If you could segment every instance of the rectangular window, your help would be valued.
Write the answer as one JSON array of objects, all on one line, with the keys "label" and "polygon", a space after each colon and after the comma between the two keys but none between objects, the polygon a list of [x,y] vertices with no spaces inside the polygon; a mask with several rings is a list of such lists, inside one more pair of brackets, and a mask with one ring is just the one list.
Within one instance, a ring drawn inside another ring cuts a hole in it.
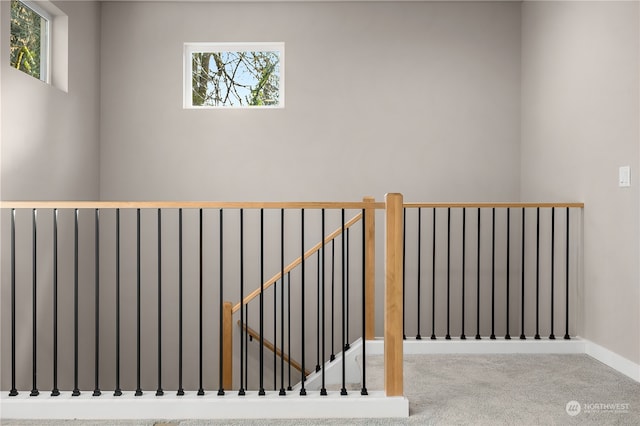
[{"label": "rectangular window", "polygon": [[184,47],[184,108],[190,108],[284,108],[284,43],[186,43]]},{"label": "rectangular window", "polygon": [[33,2],[12,0],[11,5],[10,63],[11,66],[45,82],[49,82],[50,78],[49,67],[49,48],[51,15]]}]

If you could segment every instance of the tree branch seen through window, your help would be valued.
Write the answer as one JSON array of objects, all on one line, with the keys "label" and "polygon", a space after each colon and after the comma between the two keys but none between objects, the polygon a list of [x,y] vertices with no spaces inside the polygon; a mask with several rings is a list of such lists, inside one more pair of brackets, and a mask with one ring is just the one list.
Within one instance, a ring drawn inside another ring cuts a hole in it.
[{"label": "tree branch seen through window", "polygon": [[11,66],[24,72],[34,77],[43,80],[47,79],[44,71],[46,64],[42,63],[45,52],[41,50],[46,47],[44,41],[46,37],[48,23],[46,19],[23,3],[17,0],[11,0],[10,62]]},{"label": "tree branch seen through window", "polygon": [[281,60],[279,51],[221,51],[219,52],[195,52],[191,54],[192,78],[192,106],[278,106],[280,102]]}]

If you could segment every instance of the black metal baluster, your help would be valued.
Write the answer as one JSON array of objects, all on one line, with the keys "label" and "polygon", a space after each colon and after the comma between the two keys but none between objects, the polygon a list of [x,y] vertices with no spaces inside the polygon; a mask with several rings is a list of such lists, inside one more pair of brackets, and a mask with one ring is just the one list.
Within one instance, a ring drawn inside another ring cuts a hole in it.
[{"label": "black metal baluster", "polygon": [[259,313],[260,317],[259,324],[259,329],[260,339],[259,345],[260,349],[259,356],[259,360],[260,364],[259,369],[259,396],[265,396],[264,381],[264,325],[263,327],[264,319],[264,211],[262,208],[260,211],[260,282],[259,305]]},{"label": "black metal baluster", "polygon": [[162,308],[162,248],[162,216],[160,207],[157,211],[157,235],[158,257],[157,261],[158,287],[158,310],[157,314],[158,328],[158,341],[157,345],[158,349],[158,385],[156,393],[156,396],[163,396],[164,394],[162,387]]},{"label": "black metal baluster", "polygon": [[[281,264],[281,269],[280,273],[281,283],[281,289],[280,294],[281,298],[280,322],[281,340],[280,373],[280,385],[279,396],[285,396],[286,392],[284,386],[284,357],[285,351],[284,320],[284,311],[285,307],[284,302],[285,285],[284,264],[284,213],[284,209],[281,209],[280,226],[281,236],[280,234]],[[274,340],[274,346],[278,341]],[[276,352],[274,347],[274,354]]]},{"label": "black metal baluster", "polygon": [[320,327],[320,303],[321,299],[320,290],[320,270],[321,266],[320,261],[321,257],[321,253],[319,250],[317,253],[317,282],[316,311],[317,316],[316,327],[316,364],[315,371],[320,373]]},{"label": "black metal baluster", "polygon": [[481,340],[480,331],[480,276],[481,254],[481,208],[477,208],[477,259],[476,282],[477,288],[476,311],[476,333],[475,340]]},{"label": "black metal baluster", "polygon": [[16,279],[15,266],[16,262],[15,241],[15,209],[11,209],[11,287],[11,389],[8,396],[17,396],[18,392],[16,388],[16,320],[15,316],[16,312]]},{"label": "black metal baluster", "polygon": [[350,272],[350,249],[349,228],[347,228],[345,232],[346,232],[346,283],[346,295],[345,293],[346,301],[346,319],[345,334],[346,334],[344,346],[346,350],[350,349],[349,337],[350,317],[350,302],[349,294]]},{"label": "black metal baluster", "polygon": [[490,339],[494,340],[496,339],[495,332],[495,233],[496,235],[495,228],[495,207],[492,210],[492,245],[491,278],[491,332]]},{"label": "black metal baluster", "polygon": [[555,207],[552,207],[551,214],[552,212],[551,227],[551,310],[550,327],[551,329],[549,337],[550,341],[555,339],[554,330],[554,290],[555,268]]},{"label": "black metal baluster", "polygon": [[[253,339],[245,329],[244,337],[245,343],[245,355],[244,362],[246,375],[245,373],[245,383],[244,387],[245,391],[248,390],[248,351],[249,341]],[[245,315],[244,324],[248,327],[249,319],[249,311],[248,306],[245,310]]]},{"label": "black metal baluster", "polygon": [[539,330],[539,265],[539,258],[540,236],[540,209],[539,206],[536,210],[536,315],[535,313],[536,321],[536,330],[535,334],[534,339],[538,340],[540,339]]},{"label": "black metal baluster", "polygon": [[95,318],[94,322],[95,328],[95,387],[92,396],[100,396],[101,392],[99,388],[99,341],[100,343],[99,334],[99,326],[100,304],[99,297],[100,291],[99,268],[100,263],[99,261],[100,257],[99,246],[100,242],[99,233],[99,218],[100,214],[99,209],[95,209]]},{"label": "black metal baluster", "polygon": [[[241,208],[239,212],[240,216],[240,314],[241,324],[243,329],[247,326],[247,323],[241,323],[245,320],[244,309],[244,234],[244,210]],[[240,342],[240,388],[238,392],[239,396],[245,396],[245,387],[244,383],[245,373],[247,373],[247,365],[243,363],[245,356],[244,336],[241,333]]]},{"label": "black metal baluster", "polygon": [[306,381],[305,366],[305,349],[306,345],[305,334],[305,241],[304,237],[305,227],[305,222],[304,207],[301,211],[301,385],[300,396],[306,396],[305,381]]},{"label": "black metal baluster", "polygon": [[217,395],[221,397],[225,395],[223,379],[223,375],[224,371],[223,366],[224,326],[223,328],[224,316],[224,295],[223,291],[224,285],[223,267],[224,263],[223,256],[224,251],[223,226],[223,209],[219,209],[219,279],[220,283],[219,292],[219,389]]},{"label": "black metal baluster", "polygon": [[335,316],[334,309],[334,302],[335,280],[335,239],[332,239],[331,242],[331,347],[330,362],[335,361],[334,340],[335,342],[334,327]]},{"label": "black metal baluster", "polygon": [[569,255],[570,233],[570,211],[568,206],[566,209],[566,267],[565,271],[566,275],[565,279],[566,289],[565,288],[566,293],[565,298],[566,303],[565,316],[565,331],[564,340],[570,340],[569,329],[569,275],[570,259]]},{"label": "black metal baluster", "polygon": [[506,247],[506,331],[505,340],[510,340],[511,339],[509,331],[509,320],[510,312],[509,314],[510,300],[510,208],[507,208],[507,224]]},{"label": "black metal baluster", "polygon": [[114,396],[122,396],[122,391],[120,385],[120,209],[116,209],[116,287],[116,384],[114,392]]},{"label": "black metal baluster", "polygon": [[198,396],[202,396],[205,394],[203,386],[203,210],[202,207],[199,211],[199,301],[198,299],[199,307],[199,380],[199,389],[197,393]]},{"label": "black metal baluster", "polygon": [[[405,274],[406,266],[406,208],[403,208],[403,263],[402,270],[403,274],[402,279],[402,297],[403,307],[406,306],[406,272]],[[406,340],[406,326],[405,328],[406,320],[406,309],[403,309],[402,322],[403,340]]]},{"label": "black metal baluster", "polygon": [[437,211],[435,207],[433,209],[433,219],[432,234],[433,232],[432,241],[432,304],[431,308],[432,316],[432,333],[430,337],[431,341],[436,339],[435,330],[435,290],[436,284],[435,280],[436,272],[436,213]]},{"label": "black metal baluster", "polygon": [[342,244],[342,248],[341,252],[342,256],[341,264],[342,270],[342,301],[342,311],[341,315],[342,321],[341,327],[342,333],[342,339],[341,343],[342,353],[342,384],[341,395],[347,395],[346,384],[346,370],[345,353],[346,347],[345,342],[346,315],[345,317],[346,309],[345,299],[346,285],[346,240],[345,238],[346,234],[345,225],[345,210],[341,209],[342,236],[341,240]]},{"label": "black metal baluster", "polygon": [[137,274],[137,282],[136,286],[137,290],[137,305],[136,312],[137,318],[136,322],[137,332],[136,342],[137,352],[136,358],[137,362],[137,387],[135,392],[135,396],[141,396],[143,393],[141,387],[141,212],[138,207],[136,215],[136,228],[137,240],[136,244],[137,248],[136,256]]},{"label": "black metal baluster", "polygon": [[464,330],[465,324],[465,281],[466,269],[465,265],[466,257],[466,208],[463,208],[462,215],[463,213],[463,219],[462,250],[462,307],[461,330],[461,334],[460,339],[465,340],[466,338]]},{"label": "black metal baluster", "polygon": [[451,226],[451,208],[447,208],[447,316],[447,322],[446,333],[445,340],[451,340],[450,333],[450,248]]},{"label": "black metal baluster", "polygon": [[53,212],[53,388],[50,396],[59,396],[60,394],[58,387],[58,326],[57,322],[58,318],[58,209],[54,209]]},{"label": "black metal baluster", "polygon": [[74,211],[74,389],[71,396],[79,396],[80,394],[78,383],[78,325],[79,327],[78,318],[78,300],[79,282],[78,243],[78,230],[79,212],[77,208]]},{"label": "black metal baluster", "polygon": [[[362,213],[362,296],[361,300],[362,312],[362,360],[366,360],[366,228],[366,209],[362,208]],[[366,386],[366,362],[362,362],[362,382],[361,395],[369,395]]]},{"label": "black metal baluster", "polygon": [[521,263],[522,261],[521,272],[521,332],[520,339],[522,340],[526,339],[525,332],[525,267],[525,238],[526,234],[525,219],[526,215],[524,206],[522,209],[522,250],[521,257],[522,255]]},{"label": "black metal baluster", "polygon": [[32,340],[33,344],[32,349],[32,380],[33,384],[30,396],[38,396],[39,394],[36,381],[37,377],[37,209],[32,209],[32,236],[33,240],[32,249]]},{"label": "black metal baluster", "polygon": [[321,366],[321,387],[320,396],[327,396],[327,391],[325,387],[325,372],[326,368],[325,361],[325,211],[324,207],[321,211],[321,227],[322,243],[321,248],[322,262],[321,299],[321,315],[322,333]]},{"label": "black metal baluster", "polygon": [[184,396],[183,379],[183,212],[181,207],[178,211],[178,266],[179,270],[178,276],[179,308],[179,313],[178,336],[179,340],[178,345],[179,356],[178,363],[178,385],[177,396]]},{"label": "black metal baluster", "polygon": [[418,256],[417,265],[417,330],[416,339],[421,341],[421,317],[420,319],[421,311],[421,252],[422,218],[422,209],[418,207],[418,239],[417,258]]}]

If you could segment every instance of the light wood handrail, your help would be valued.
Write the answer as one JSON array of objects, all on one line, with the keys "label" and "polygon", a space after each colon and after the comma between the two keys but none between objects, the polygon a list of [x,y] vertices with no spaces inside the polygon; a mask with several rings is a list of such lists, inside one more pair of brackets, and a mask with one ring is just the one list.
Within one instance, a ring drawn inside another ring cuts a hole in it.
[{"label": "light wood handrail", "polygon": [[[302,367],[297,361],[290,359],[287,355],[282,353],[281,349],[276,347],[273,343],[268,340],[263,338],[263,346],[273,352],[275,351],[276,355],[281,357],[297,371],[302,372]],[[260,334],[245,324],[244,325],[239,319],[236,323],[240,326],[254,339],[259,341],[260,337]],[[312,373],[305,369],[305,377]]]},{"label": "light wood handrail", "polygon": [[159,208],[170,209],[176,209],[180,208],[187,209],[216,209],[220,208],[237,209],[344,209],[358,210],[365,208],[384,209],[384,203],[342,202],[231,202],[205,201],[0,201],[0,208],[31,209],[117,209],[131,209],[135,208],[146,209],[155,209]]},{"label": "light wood handrail", "polygon": [[[302,256],[297,258],[284,268],[284,273],[286,274],[302,263]],[[265,290],[279,280],[282,275],[282,270],[264,283],[263,288]],[[327,244],[341,234],[343,228],[340,225],[340,227],[327,236],[324,241],[325,246]],[[323,244],[320,242],[304,253],[304,260],[305,260],[321,249]],[[359,213],[345,223],[344,229],[348,229],[356,223],[362,218],[362,213]],[[261,293],[260,287],[244,298],[244,304],[247,304]],[[239,310],[242,302],[239,302],[233,307],[232,312],[234,313]],[[374,203],[368,203],[364,206]]]},{"label": "light wood handrail", "polygon": [[[0,201],[0,208],[26,209],[30,208],[87,209],[93,209],[138,208],[143,209],[158,208],[211,209],[215,208],[246,209],[322,209],[360,209],[365,208],[384,209],[384,203],[378,202],[234,202],[200,201]],[[560,208],[584,208],[584,203],[579,202],[449,202],[404,202],[404,208],[444,208],[448,207],[455,208],[508,208],[530,208],[534,207],[547,208],[555,207]]]},{"label": "light wood handrail", "polygon": [[561,202],[557,203],[543,202],[535,203],[537,202],[406,202],[402,205],[406,208],[491,208],[554,208],[584,208],[584,203],[580,202]]},{"label": "light wood handrail", "polygon": [[[148,209],[157,208],[176,209],[180,208],[187,209],[208,209],[221,208],[238,209],[242,208],[247,209],[324,209],[385,209],[384,203],[378,202],[233,202],[203,201],[0,201],[0,208],[27,209],[31,208],[54,209],[100,209],[133,208]],[[537,207],[544,208],[584,208],[584,203],[580,202],[444,202],[404,202],[404,208],[464,208],[533,208]]]}]

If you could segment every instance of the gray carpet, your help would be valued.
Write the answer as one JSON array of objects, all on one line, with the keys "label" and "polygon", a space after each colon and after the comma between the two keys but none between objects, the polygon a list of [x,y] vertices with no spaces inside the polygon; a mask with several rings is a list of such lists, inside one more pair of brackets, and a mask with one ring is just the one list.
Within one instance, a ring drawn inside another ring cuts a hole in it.
[{"label": "gray carpet", "polygon": [[[435,424],[444,425],[476,424],[497,425],[505,424],[530,425],[640,425],[640,384],[620,374],[586,355],[406,355],[405,360],[405,394],[410,402],[410,417],[406,419],[270,420],[199,421],[192,420],[156,421],[53,421],[45,422],[23,421],[2,421],[3,426],[43,425],[150,426],[156,425],[185,426],[208,425],[342,425],[346,423],[357,425]],[[368,357],[367,365],[371,374],[368,379],[368,389],[382,389],[382,356]],[[581,411],[572,417],[567,412],[567,403],[577,401]]]}]

